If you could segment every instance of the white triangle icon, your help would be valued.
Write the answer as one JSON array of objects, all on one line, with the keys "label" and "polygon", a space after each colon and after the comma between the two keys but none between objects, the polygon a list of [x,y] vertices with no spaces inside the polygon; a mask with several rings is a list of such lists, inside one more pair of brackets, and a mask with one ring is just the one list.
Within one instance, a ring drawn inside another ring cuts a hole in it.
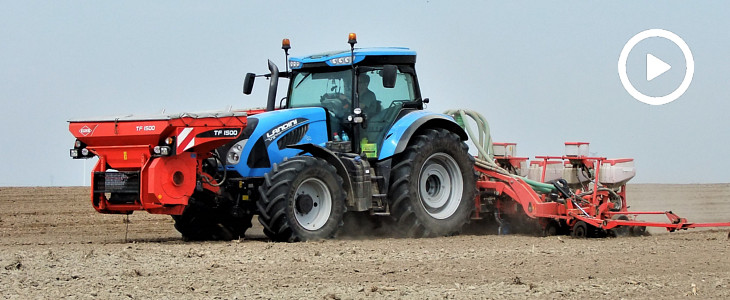
[{"label": "white triangle icon", "polygon": [[651,54],[646,54],[646,77],[647,81],[651,81],[662,74],[671,69],[670,65],[659,59]]}]

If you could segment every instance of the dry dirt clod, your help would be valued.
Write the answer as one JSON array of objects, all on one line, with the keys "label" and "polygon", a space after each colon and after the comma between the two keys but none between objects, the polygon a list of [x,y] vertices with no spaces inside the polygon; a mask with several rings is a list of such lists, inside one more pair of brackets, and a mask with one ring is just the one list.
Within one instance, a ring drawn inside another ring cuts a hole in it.
[{"label": "dry dirt clod", "polygon": [[94,250],[92,249],[88,250],[90,251],[84,253],[82,257],[83,259],[87,259],[95,256]]},{"label": "dry dirt clod", "polygon": [[7,270],[20,270],[23,266],[21,262],[19,261],[15,261],[10,264],[6,265],[5,268]]},{"label": "dry dirt clod", "polygon": [[144,276],[144,273],[141,271],[137,269],[133,269],[126,272],[128,276],[133,277],[137,277]]},{"label": "dry dirt clod", "polygon": [[53,251],[49,249],[46,253],[46,256],[48,260],[53,261],[57,260],[57,259]]},{"label": "dry dirt clod", "polygon": [[22,263],[22,257],[18,255],[17,255],[12,262],[4,267],[6,271],[7,270],[19,270],[23,268],[24,266]]}]

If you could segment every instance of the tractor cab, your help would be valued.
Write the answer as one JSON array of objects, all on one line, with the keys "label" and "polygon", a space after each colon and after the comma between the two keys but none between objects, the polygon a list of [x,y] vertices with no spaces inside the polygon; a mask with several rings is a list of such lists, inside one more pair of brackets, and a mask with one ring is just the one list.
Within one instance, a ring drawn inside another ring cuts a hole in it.
[{"label": "tractor cab", "polygon": [[[394,47],[372,48],[354,48],[355,38],[353,33],[350,37],[351,49],[299,57],[288,57],[287,71],[281,74],[276,70],[272,70],[271,79],[276,81],[275,74],[289,79],[289,87],[286,97],[280,103],[282,109],[309,107],[323,107],[327,112],[328,140],[332,142],[351,141],[346,152],[365,153],[369,159],[376,159],[388,130],[400,116],[404,115],[403,110],[423,109],[420,92],[415,71],[416,52],[407,48]],[[282,48],[288,53],[289,41],[285,39]],[[275,88],[273,82],[270,87]]]}]

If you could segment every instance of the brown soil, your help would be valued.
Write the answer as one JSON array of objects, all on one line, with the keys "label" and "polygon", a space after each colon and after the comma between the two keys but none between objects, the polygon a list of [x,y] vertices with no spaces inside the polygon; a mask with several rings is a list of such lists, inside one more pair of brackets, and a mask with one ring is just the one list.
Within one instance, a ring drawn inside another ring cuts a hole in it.
[{"label": "brown soil", "polygon": [[[445,298],[622,299],[651,299],[672,298],[717,299],[730,297],[730,242],[727,228],[670,233],[655,233],[651,236],[579,240],[565,236],[541,237],[514,235],[459,236],[429,239],[404,239],[336,240],[308,243],[270,243],[256,225],[244,239],[231,242],[183,242],[168,216],[135,213],[129,217],[95,213],[88,200],[88,188],[58,188],[0,188],[0,296],[12,299],[47,298],[143,298],[166,299],[189,298],[223,299],[264,298],[348,299],[353,298],[402,298],[425,299]],[[730,184],[712,185],[633,185],[628,188],[631,210],[671,210],[695,223],[730,221]]]}]

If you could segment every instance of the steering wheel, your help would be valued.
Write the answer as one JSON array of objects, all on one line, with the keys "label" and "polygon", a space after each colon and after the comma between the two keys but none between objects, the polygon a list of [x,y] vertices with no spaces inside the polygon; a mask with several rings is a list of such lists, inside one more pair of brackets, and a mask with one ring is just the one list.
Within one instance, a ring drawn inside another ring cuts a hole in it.
[{"label": "steering wheel", "polygon": [[[343,116],[346,114],[349,103],[348,98],[342,93],[326,93],[322,95],[320,101],[323,106],[331,113],[337,116]],[[345,100],[342,99],[345,98]]]},{"label": "steering wheel", "polygon": [[412,101],[410,100],[393,100],[390,104],[388,108],[390,108],[395,107],[397,103],[404,103]]}]

